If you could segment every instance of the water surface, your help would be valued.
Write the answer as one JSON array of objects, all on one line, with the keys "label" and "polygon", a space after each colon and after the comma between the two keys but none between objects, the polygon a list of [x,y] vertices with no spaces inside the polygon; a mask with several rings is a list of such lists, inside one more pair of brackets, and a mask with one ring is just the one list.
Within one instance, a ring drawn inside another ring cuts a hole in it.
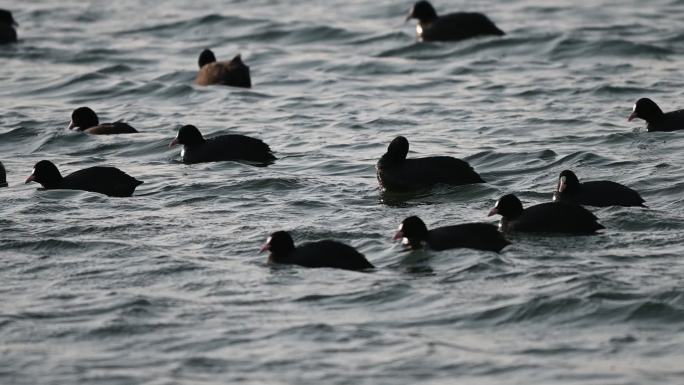
[{"label": "water surface", "polygon": [[[684,255],[682,133],[645,133],[644,122],[625,122],[636,99],[651,96],[665,111],[684,107],[682,0],[632,1],[559,1],[549,4],[527,0],[434,3],[437,9],[485,11],[508,35],[449,44],[415,42],[413,25],[402,23],[411,2],[383,1],[123,1],[0,2],[19,21],[20,44],[0,47],[0,159],[7,168],[10,187],[0,191],[0,382],[7,384],[456,384],[680,384],[684,374]],[[593,210],[608,229],[596,237],[513,237],[514,244],[499,254],[469,250],[406,253],[390,239],[402,218],[419,214],[429,226],[493,220],[485,216],[499,196],[515,191],[527,206],[549,200],[561,169],[574,169],[581,179],[612,179],[642,192],[649,209],[607,208]],[[402,134],[411,141],[411,156],[450,155],[468,160],[489,183],[397,197],[379,192],[373,166],[393,137]],[[268,266],[258,251],[269,232],[289,228],[298,243],[332,237],[356,246],[379,268],[373,273]],[[183,166],[168,144],[183,124],[194,124],[207,135],[238,133],[260,137],[272,146],[280,160],[265,169],[231,162]],[[144,181],[132,199],[115,199],[78,191],[39,191],[23,182],[37,160],[52,159],[64,173],[95,165],[113,165]],[[253,89],[193,86],[198,53],[208,47],[225,60],[240,52],[251,69]],[[93,108],[104,122],[125,119],[142,133],[137,135],[98,137],[66,131],[71,111],[82,104]]]}]

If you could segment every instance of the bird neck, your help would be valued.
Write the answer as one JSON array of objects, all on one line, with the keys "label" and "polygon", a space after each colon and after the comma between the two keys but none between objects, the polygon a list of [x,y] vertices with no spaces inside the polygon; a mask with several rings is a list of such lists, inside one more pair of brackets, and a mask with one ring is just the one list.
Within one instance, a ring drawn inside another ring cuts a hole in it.
[{"label": "bird neck", "polygon": [[195,146],[203,144],[207,141],[204,137],[200,136],[201,137],[196,137],[191,139],[188,143],[184,143],[184,146],[189,147]]},{"label": "bird neck", "polygon": [[272,263],[276,263],[283,264],[290,263],[292,259],[291,257],[291,253],[276,252],[278,253],[271,252],[269,256],[269,262]]},{"label": "bird neck", "polygon": [[439,18],[438,17],[436,13],[435,14],[427,16],[424,16],[419,19],[419,23],[418,24],[422,26],[427,26]]},{"label": "bird neck", "polygon": [[498,226],[498,230],[501,232],[507,232],[508,230],[508,221],[507,219],[502,217],[500,221]]},{"label": "bird neck", "polygon": [[381,156],[379,163],[382,165],[395,164],[403,162],[406,158],[406,156],[402,156],[402,154],[387,152]]},{"label": "bird neck", "polygon": [[41,181],[40,184],[46,189],[55,189],[59,188],[62,182],[63,178],[60,174],[58,177],[49,178],[47,181]]},{"label": "bird neck", "polygon": [[423,249],[427,242],[425,239],[421,239],[414,237],[410,238],[405,238],[407,239],[407,243],[406,244],[412,249]]}]

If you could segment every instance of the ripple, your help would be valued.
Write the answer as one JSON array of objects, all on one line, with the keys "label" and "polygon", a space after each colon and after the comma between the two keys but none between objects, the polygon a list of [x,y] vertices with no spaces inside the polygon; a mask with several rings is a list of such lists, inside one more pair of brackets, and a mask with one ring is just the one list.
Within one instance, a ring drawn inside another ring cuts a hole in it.
[{"label": "ripple", "polygon": [[[472,11],[485,11],[508,35],[448,43],[417,43],[411,25],[402,23],[407,4],[354,1],[303,2],[259,0],[225,2],[122,2],[16,2],[12,10],[19,23],[20,44],[1,46],[0,160],[7,167],[9,187],[0,189],[0,275],[2,355],[1,383],[155,383],[304,383],[589,383],[680,384],[682,346],[683,206],[682,134],[646,132],[643,122],[625,122],[636,98],[651,97],[668,110],[682,108],[681,1],[664,0],[648,8],[634,1],[540,5],[527,0],[497,3],[495,8],[472,4]],[[613,179],[643,193],[649,208],[592,208],[607,229],[595,237],[510,236],[513,243],[499,254],[474,250],[406,251],[391,239],[403,217],[419,214],[431,227],[470,222],[497,223],[486,214],[500,195],[515,191],[527,205],[549,201],[561,169],[574,169],[583,180]],[[450,155],[468,160],[488,183],[466,186],[441,186],[407,195],[380,192],[373,167],[395,135],[406,135],[413,142],[411,156]],[[261,138],[275,149],[279,160],[265,168],[231,161],[184,166],[167,145],[182,124],[193,124],[210,134],[237,132]],[[367,273],[270,265],[258,247],[276,229],[288,229],[298,243],[332,238],[356,247],[379,268]],[[96,165],[113,165],[145,182],[132,198],[118,199],[81,191],[44,190],[23,183],[35,162],[52,158],[64,173]],[[222,60],[240,52],[251,69],[253,89],[195,86],[198,53],[210,46]],[[94,108],[103,122],[124,119],[141,131],[133,136],[93,136],[66,130],[71,111],[82,104]]]}]

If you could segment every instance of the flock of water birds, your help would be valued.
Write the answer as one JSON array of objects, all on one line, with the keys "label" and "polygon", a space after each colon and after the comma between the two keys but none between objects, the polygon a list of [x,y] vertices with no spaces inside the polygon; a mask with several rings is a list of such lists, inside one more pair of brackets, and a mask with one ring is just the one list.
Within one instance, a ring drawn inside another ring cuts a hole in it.
[{"label": "flock of water birds", "polygon": [[[594,234],[604,228],[585,206],[635,206],[646,207],[640,194],[626,186],[610,181],[581,182],[573,171],[565,170],[560,175],[552,201],[525,208],[515,195],[509,194],[500,198],[488,215],[501,215],[499,227],[486,223],[468,223],[429,229],[419,217],[413,215],[403,220],[395,237],[411,249],[426,248],[437,250],[468,248],[498,252],[511,243],[503,235],[512,232],[582,235]],[[404,136],[397,136],[376,164],[377,178],[381,189],[391,192],[424,191],[437,184],[456,185],[486,183],[466,161],[448,156],[408,158],[409,142]],[[197,126],[187,125],[180,128],[170,146],[182,145],[181,160],[187,164],[204,162],[231,161],[247,162],[256,166],[265,166],[277,160],[268,145],[259,139],[241,135],[224,135],[204,139]],[[270,252],[269,262],[293,264],[309,267],[331,267],[352,270],[373,269],[373,265],[353,247],[333,240],[310,242],[297,246],[287,231],[277,231],[270,235],[261,250]],[[89,191],[115,197],[129,197],[142,182],[114,167],[90,167],[62,176],[56,165],[46,159],[36,163],[26,183],[37,182],[45,189],[65,189]],[[501,36],[506,34],[482,13],[460,12],[439,16],[429,1],[419,1],[414,4],[407,18],[419,20],[416,27],[418,39],[424,41],[455,41],[482,36]],[[220,85],[251,88],[250,69],[237,54],[231,61],[218,61],[211,50],[206,49],[199,55],[199,69],[196,79],[198,85]],[[647,121],[647,131],[669,131],[684,130],[684,109],[665,113],[651,99],[643,98],[636,102],[628,121],[638,118]],[[132,134],[138,131],[126,122],[100,123],[97,114],[89,107],[79,107],[73,111],[69,128],[95,135]],[[16,23],[10,11],[0,9],[0,44],[17,43]],[[7,187],[4,167],[0,164],[0,187]]]}]

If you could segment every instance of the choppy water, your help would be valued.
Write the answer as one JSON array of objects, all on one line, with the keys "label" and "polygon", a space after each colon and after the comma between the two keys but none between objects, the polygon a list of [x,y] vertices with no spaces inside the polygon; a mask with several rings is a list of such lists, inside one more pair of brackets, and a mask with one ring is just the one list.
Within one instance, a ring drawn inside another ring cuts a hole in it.
[{"label": "choppy water", "polygon": [[[636,98],[649,96],[667,110],[683,108],[684,1],[531,1],[434,2],[438,11],[465,9],[485,12],[509,35],[451,44],[416,44],[412,25],[402,23],[411,2],[381,1],[146,1],[124,1],[0,2],[19,21],[20,44],[0,47],[0,159],[7,167],[10,187],[0,191],[0,383],[7,384],[417,384],[682,384],[684,354],[683,133],[646,133],[643,122],[625,122]],[[394,230],[406,215],[421,215],[429,226],[488,220],[486,213],[500,195],[516,191],[526,204],[549,200],[559,172],[567,167],[585,179],[612,179],[641,191],[650,209],[605,208],[594,211],[608,229],[600,236],[560,238],[519,237],[501,254],[464,250],[408,254],[390,240]],[[397,198],[379,193],[373,164],[398,133],[409,137],[413,155],[449,154],[467,159],[490,184],[438,189],[429,194]],[[268,266],[257,250],[270,231],[291,228],[297,242],[333,237],[358,247],[379,269],[374,273]],[[269,143],[281,160],[265,169],[230,162],[184,166],[167,146],[181,124],[196,124],[205,134],[242,133],[259,137]],[[39,159],[52,159],[64,172],[109,163],[144,181],[132,199],[116,199],[75,191],[43,191],[21,183]],[[224,60],[240,52],[252,71],[253,89],[193,86],[198,53],[209,46]],[[81,105],[91,105],[105,122],[124,118],[143,133],[100,138],[66,131],[70,111]]]}]

